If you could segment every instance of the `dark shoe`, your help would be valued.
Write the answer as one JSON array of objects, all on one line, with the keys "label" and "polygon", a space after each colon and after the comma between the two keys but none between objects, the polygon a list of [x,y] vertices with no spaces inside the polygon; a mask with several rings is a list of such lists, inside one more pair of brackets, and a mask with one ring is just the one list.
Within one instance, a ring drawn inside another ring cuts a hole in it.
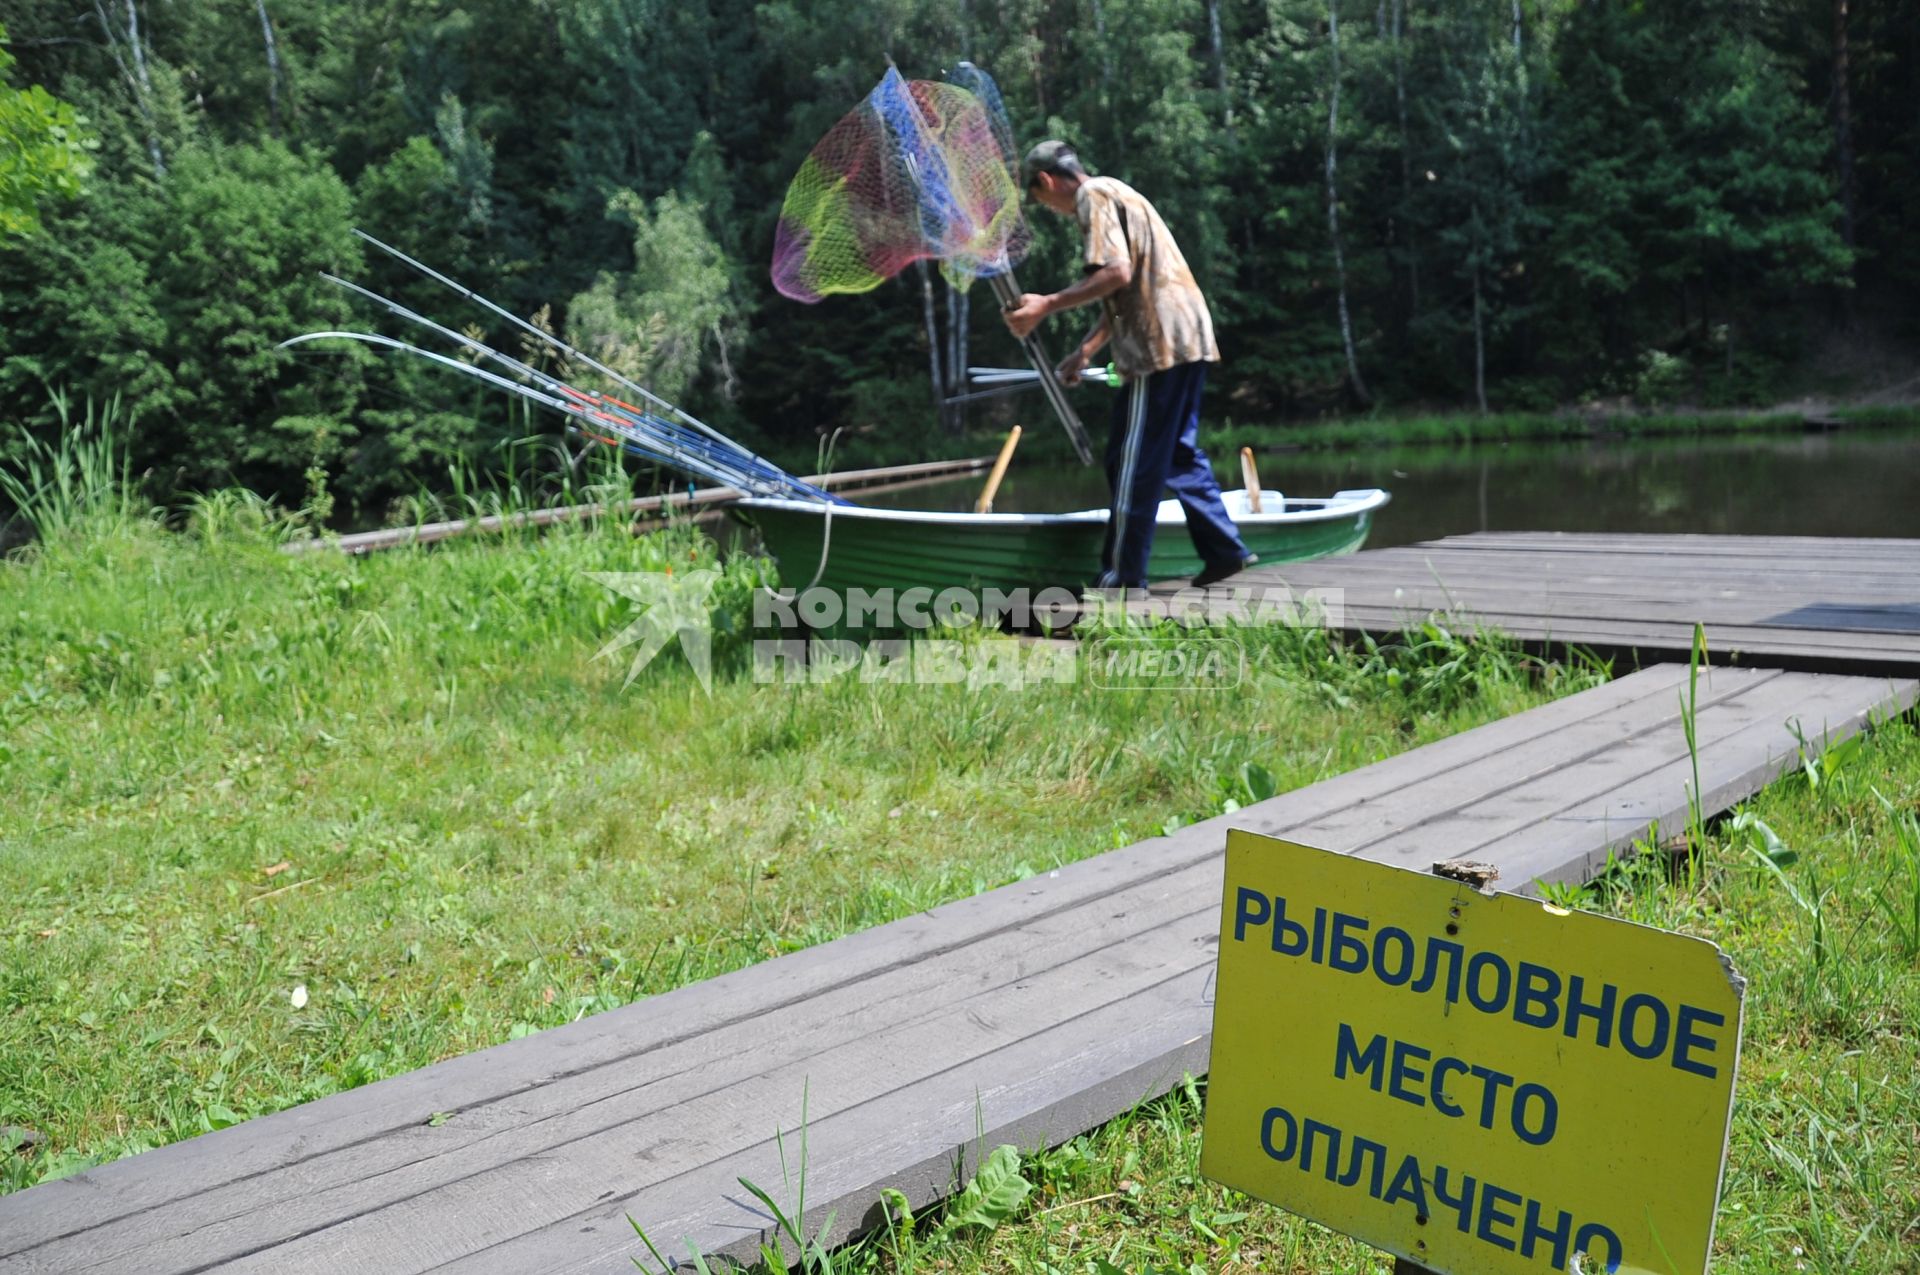
[{"label": "dark shoe", "polygon": [[1109,586],[1087,585],[1076,590],[1076,597],[1082,604],[1091,607],[1105,606],[1118,607],[1134,602],[1143,601],[1150,596],[1146,586]]},{"label": "dark shoe", "polygon": [[1231,577],[1248,567],[1258,563],[1258,555],[1250,554],[1245,558],[1235,563],[1207,566],[1191,580],[1191,586],[1199,588],[1207,588]]}]

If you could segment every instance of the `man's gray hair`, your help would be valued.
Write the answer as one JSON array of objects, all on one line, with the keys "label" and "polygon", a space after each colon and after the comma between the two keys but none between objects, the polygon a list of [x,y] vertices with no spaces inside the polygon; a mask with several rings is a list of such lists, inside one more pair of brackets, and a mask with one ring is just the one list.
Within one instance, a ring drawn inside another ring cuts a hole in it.
[{"label": "man's gray hair", "polygon": [[1051,139],[1038,143],[1028,152],[1023,165],[1024,185],[1031,187],[1037,175],[1043,172],[1061,176],[1087,177],[1087,173],[1073,146],[1064,140]]}]

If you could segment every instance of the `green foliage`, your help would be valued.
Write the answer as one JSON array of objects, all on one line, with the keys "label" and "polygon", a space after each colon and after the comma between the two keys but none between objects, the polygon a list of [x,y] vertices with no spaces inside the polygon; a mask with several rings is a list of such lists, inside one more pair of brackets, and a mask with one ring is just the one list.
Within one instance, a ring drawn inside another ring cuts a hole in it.
[{"label": "green foliage", "polygon": [[25,523],[42,546],[82,535],[103,535],[126,529],[135,518],[135,495],[130,480],[126,435],[117,399],[98,409],[90,401],[77,420],[65,395],[55,394],[53,404],[60,427],[51,443],[24,432],[11,464],[0,467],[0,496],[12,515]]},{"label": "green foliage", "polygon": [[[58,100],[37,84],[21,88],[9,87],[7,74],[15,59],[0,47],[0,241],[37,232],[41,227],[39,205],[54,197],[76,198],[91,167],[89,152],[95,145],[70,104]],[[0,23],[0,45],[6,42],[6,26]]]},{"label": "green foliage", "polygon": [[703,366],[702,352],[712,350],[722,375],[732,379],[726,356],[730,343],[738,344],[745,315],[734,294],[732,273],[725,256],[703,223],[701,209],[672,193],[659,198],[650,209],[638,196],[624,190],[609,202],[608,213],[633,222],[633,268],[621,276],[603,272],[592,288],[569,303],[569,342],[621,373],[671,401],[681,399]]},{"label": "green foliage", "polygon": [[1909,962],[1920,961],[1920,806],[1910,803],[1904,808],[1875,789],[1872,793],[1883,809],[1891,828],[1888,840],[1891,846],[1886,880],[1875,893],[1875,901],[1888,917],[1898,949]]},{"label": "green foliage", "polygon": [[[353,366],[336,358],[322,371],[302,366],[277,343],[311,324],[339,325],[348,317],[340,294],[319,278],[320,271],[352,270],[358,258],[345,186],[329,170],[273,141],[259,146],[199,146],[177,153],[164,186],[101,187],[68,233],[29,242],[17,260],[31,272],[31,288],[3,299],[13,339],[42,352],[5,364],[6,388],[22,393],[44,381],[100,401],[120,396],[143,426],[129,441],[135,470],[154,470],[161,483],[201,485],[235,473],[261,476],[266,487],[289,493],[309,461],[329,458],[352,430],[342,419],[355,394]],[[38,404],[26,419],[47,419]]]},{"label": "green foliage", "polygon": [[[1569,356],[1599,360],[1616,388],[1643,367],[1652,367],[1654,402],[1686,397],[1711,404],[1759,400],[1767,387],[1737,369],[1748,326],[1765,329],[1768,312],[1754,297],[1788,298],[1809,287],[1848,284],[1853,257],[1841,240],[1833,182],[1824,165],[1829,139],[1789,68],[1728,5],[1715,4],[1696,13],[1667,6],[1575,5],[1557,44],[1559,89],[1550,104],[1558,181],[1548,202],[1547,285]],[[1597,305],[1601,324],[1580,324],[1567,310],[1579,298]],[[1692,368],[1685,395],[1672,374]]]},{"label": "green foliage", "polygon": [[996,1147],[980,1166],[975,1176],[948,1205],[939,1228],[940,1233],[950,1235],[969,1229],[990,1232],[1015,1215],[1032,1191],[1032,1184],[1022,1175],[1020,1151],[1010,1144]]},{"label": "green foliage", "polygon": [[[1352,321],[1367,382],[1382,402],[1538,410],[1596,395],[1632,394],[1673,406],[1756,404],[1793,391],[1811,327],[1824,326],[1860,261],[1860,308],[1886,327],[1912,323],[1916,193],[1912,0],[1852,14],[1855,215],[1851,244],[1837,195],[1831,14],[1814,6],[1544,3],[1474,0],[1439,7],[1387,0],[1004,0],[988,7],[910,0],[837,7],[731,0],[696,6],[637,0],[546,8],[505,0],[337,0],[268,7],[273,52],[249,0],[142,9],[114,0],[78,27],[57,0],[19,0],[9,11],[19,81],[47,85],[98,133],[97,179],[78,202],[38,188],[30,202],[55,233],[0,246],[0,416],[48,426],[46,385],[123,400],[145,425],[134,460],[156,491],[231,481],[290,495],[320,465],[346,519],[373,521],[456,465],[495,465],[507,440],[560,434],[561,423],[418,360],[310,348],[284,356],[278,340],[338,323],[399,336],[397,323],[317,284],[316,268],[359,268],[378,289],[519,354],[518,333],[342,238],[354,223],[559,332],[578,333],[630,374],[798,468],[841,426],[860,455],[922,457],[952,446],[929,400],[927,337],[914,281],[806,308],[773,297],[765,269],[780,194],[810,146],[871,85],[888,53],[915,76],[970,58],[997,73],[1022,143],[1049,132],[1074,138],[1095,168],[1138,185],[1168,218],[1212,303],[1226,358],[1209,401],[1245,420],[1325,415],[1346,393],[1325,195],[1332,15],[1340,17],[1339,209]],[[936,295],[943,363],[1010,363],[1017,357],[989,305],[951,305]],[[1023,285],[1051,289],[1076,273],[1072,225],[1040,213]],[[1050,324],[1056,346],[1085,330],[1075,315]],[[234,237],[247,249],[216,263],[212,246]]]}]

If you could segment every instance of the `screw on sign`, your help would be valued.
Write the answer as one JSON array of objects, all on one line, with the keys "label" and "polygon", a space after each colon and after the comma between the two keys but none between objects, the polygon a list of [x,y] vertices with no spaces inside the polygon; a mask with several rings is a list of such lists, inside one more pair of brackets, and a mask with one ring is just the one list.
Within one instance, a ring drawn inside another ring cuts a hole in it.
[{"label": "screw on sign", "polygon": [[1432,876],[1234,830],[1229,838],[1202,1173],[1393,1253],[1401,1271],[1454,1275],[1563,1271],[1706,1271],[1731,1110],[1744,983],[1711,943],[1486,889],[1495,874],[1489,865],[1442,863]]}]

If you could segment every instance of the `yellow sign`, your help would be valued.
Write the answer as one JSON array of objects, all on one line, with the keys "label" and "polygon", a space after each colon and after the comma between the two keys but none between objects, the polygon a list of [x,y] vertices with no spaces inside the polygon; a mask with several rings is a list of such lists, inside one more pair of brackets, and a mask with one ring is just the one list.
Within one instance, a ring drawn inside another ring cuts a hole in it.
[{"label": "yellow sign", "polygon": [[1743,982],[1712,943],[1587,913],[1569,913],[1520,896],[1483,894],[1470,885],[1233,830],[1229,835],[1202,1173],[1445,1275],[1615,1271],[1689,1275],[1706,1270],[1730,1116],[1740,1034]]}]

